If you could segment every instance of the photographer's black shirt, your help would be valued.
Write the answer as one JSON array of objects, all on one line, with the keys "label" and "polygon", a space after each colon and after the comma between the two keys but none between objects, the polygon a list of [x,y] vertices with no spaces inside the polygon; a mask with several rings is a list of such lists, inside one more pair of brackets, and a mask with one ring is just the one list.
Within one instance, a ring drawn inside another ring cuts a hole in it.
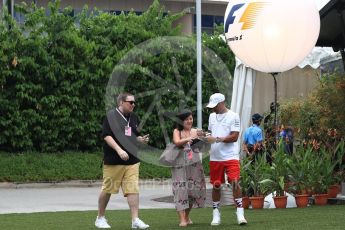
[{"label": "photographer's black shirt", "polygon": [[[115,109],[108,112],[107,116],[105,117],[103,122],[102,137],[111,136],[122,149],[128,153],[129,157],[127,161],[122,160],[116,151],[113,149],[104,141],[103,147],[104,157],[104,165],[132,165],[137,163],[140,161],[137,157],[137,136],[139,136],[139,133],[137,129],[139,123],[139,119],[134,113],[124,116],[119,111]],[[125,128],[128,124],[131,128],[131,137],[125,135]],[[111,124],[109,123],[109,119],[113,123]]]}]

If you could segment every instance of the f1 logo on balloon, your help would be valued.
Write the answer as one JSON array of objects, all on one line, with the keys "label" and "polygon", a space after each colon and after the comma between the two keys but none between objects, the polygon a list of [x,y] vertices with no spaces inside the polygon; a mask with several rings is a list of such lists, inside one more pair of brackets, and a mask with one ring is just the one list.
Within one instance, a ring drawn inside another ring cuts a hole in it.
[{"label": "f1 logo on balloon", "polygon": [[282,72],[292,68],[302,61],[315,45],[319,34],[320,24],[320,17],[318,9],[314,0],[230,0],[225,11],[224,24],[224,28],[226,41],[232,51],[245,65],[260,71],[269,73]]},{"label": "f1 logo on balloon", "polygon": [[[243,23],[242,26],[241,30],[244,30],[253,28],[256,22],[256,20],[258,16],[267,3],[263,2],[252,2],[248,4],[247,5],[241,16],[241,17],[238,22]],[[235,22],[236,16],[234,15],[236,11],[237,11],[242,8],[245,4],[246,3],[241,3],[233,6],[229,12],[225,24],[225,33],[227,33],[229,29],[229,26],[233,24]]]}]

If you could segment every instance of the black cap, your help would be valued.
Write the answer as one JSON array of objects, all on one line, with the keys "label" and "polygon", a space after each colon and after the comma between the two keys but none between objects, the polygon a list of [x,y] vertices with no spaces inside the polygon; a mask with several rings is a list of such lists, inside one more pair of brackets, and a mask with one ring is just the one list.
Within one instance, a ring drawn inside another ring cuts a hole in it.
[{"label": "black cap", "polygon": [[259,121],[263,119],[263,117],[258,113],[256,113],[252,115],[252,121]]}]

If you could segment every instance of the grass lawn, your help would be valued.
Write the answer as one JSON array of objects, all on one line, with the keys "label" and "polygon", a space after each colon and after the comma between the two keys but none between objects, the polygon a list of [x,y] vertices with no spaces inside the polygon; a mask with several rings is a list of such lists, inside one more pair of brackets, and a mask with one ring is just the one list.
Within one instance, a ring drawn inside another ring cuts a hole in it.
[{"label": "grass lawn", "polygon": [[[233,206],[221,207],[222,217],[222,225],[211,227],[210,225],[212,209],[208,208],[198,209],[192,210],[191,217],[195,224],[188,226],[188,229],[233,229],[231,230],[241,229],[249,230],[272,229],[276,230],[281,229],[292,230],[296,229],[311,230],[328,229],[332,230],[341,229],[345,229],[345,205],[331,205],[322,207],[313,206],[303,209],[294,208],[277,210],[279,209],[247,210],[245,213],[248,223],[246,226],[238,226],[236,222]],[[82,212],[57,212],[45,213],[23,214],[6,214],[0,215],[0,229],[5,230],[11,230],[22,229],[31,230],[61,229],[65,230],[90,229],[95,229],[94,222],[96,211],[84,211]],[[150,229],[179,229],[176,212],[171,209],[148,209],[140,211],[140,215],[143,220],[151,225]],[[129,210],[120,211],[107,211],[107,217],[113,229],[130,229]]]}]

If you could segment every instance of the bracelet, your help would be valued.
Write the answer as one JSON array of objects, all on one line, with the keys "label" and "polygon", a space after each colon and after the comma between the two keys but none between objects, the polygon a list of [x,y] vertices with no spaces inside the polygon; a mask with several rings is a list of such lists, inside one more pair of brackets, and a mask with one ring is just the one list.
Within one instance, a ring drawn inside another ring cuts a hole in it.
[{"label": "bracelet", "polygon": [[222,140],[218,137],[216,137],[216,143],[222,142],[220,141]]}]

